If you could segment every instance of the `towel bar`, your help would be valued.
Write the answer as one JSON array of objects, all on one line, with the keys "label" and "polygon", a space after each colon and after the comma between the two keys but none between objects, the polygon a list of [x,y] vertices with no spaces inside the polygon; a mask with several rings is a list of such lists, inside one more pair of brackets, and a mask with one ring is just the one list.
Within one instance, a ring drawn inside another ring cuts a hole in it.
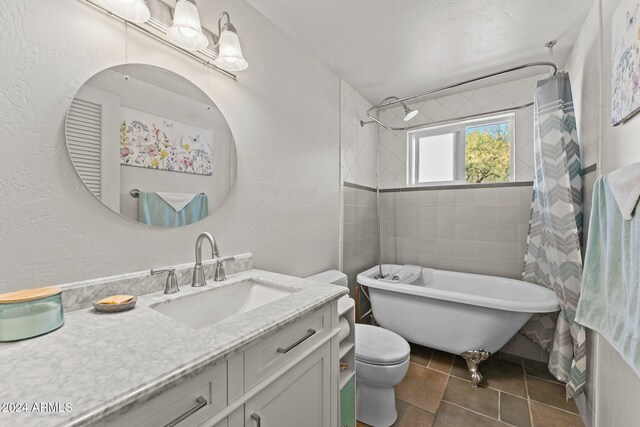
[{"label": "towel bar", "polygon": [[[131,190],[130,189],[130,193],[131,197],[135,198],[139,198],[141,193],[139,189],[135,188]],[[204,195],[206,193],[202,192],[198,194]]]}]

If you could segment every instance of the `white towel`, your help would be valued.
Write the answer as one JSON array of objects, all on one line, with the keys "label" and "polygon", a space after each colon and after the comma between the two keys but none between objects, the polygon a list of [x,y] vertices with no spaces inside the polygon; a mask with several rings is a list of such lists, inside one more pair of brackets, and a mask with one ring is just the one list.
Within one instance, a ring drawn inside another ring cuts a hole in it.
[{"label": "white towel", "polygon": [[197,194],[185,193],[155,192],[161,198],[168,204],[177,212],[179,212],[183,209],[194,199]]},{"label": "white towel", "polygon": [[580,293],[575,318],[577,322],[599,333],[621,354],[623,358],[640,377],[640,285],[640,269],[640,214],[636,214],[631,220],[625,221],[620,214],[609,184],[607,175],[595,181],[586,253]]},{"label": "white towel", "polygon": [[640,197],[640,162],[623,167],[613,172],[608,175],[608,184],[620,211],[625,220],[630,220]]},{"label": "white towel", "polygon": [[414,281],[420,276],[422,268],[419,266],[405,265],[396,271],[391,273],[386,277],[380,280],[388,282],[397,283],[408,284]]}]

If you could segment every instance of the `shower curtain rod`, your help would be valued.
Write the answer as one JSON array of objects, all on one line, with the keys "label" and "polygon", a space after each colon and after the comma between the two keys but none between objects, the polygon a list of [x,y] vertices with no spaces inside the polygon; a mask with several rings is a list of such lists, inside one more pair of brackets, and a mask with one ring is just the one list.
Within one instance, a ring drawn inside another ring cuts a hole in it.
[{"label": "shower curtain rod", "polygon": [[385,124],[371,114],[373,110],[396,104],[403,104],[407,101],[455,88],[512,72],[532,67],[546,66],[552,69],[551,75],[556,76],[558,69],[556,64],[552,62],[532,62],[493,73],[447,86],[413,95],[400,99],[390,100],[386,100],[368,109],[366,114],[372,120],[368,121],[359,121],[362,127],[366,124],[376,123],[387,130],[402,131],[411,130],[428,126],[432,126],[443,125],[463,120],[504,113],[529,107],[533,105],[533,102],[513,107],[496,110],[474,115],[470,115],[444,120],[433,122],[428,122],[410,126],[402,127],[394,127]]}]

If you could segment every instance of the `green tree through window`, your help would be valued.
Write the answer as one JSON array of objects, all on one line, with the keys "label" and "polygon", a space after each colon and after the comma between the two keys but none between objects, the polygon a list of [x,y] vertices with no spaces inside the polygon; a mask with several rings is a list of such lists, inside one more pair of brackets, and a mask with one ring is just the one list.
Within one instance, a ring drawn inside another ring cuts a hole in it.
[{"label": "green tree through window", "polygon": [[465,137],[465,181],[471,183],[504,182],[510,180],[511,130],[510,123],[499,123],[466,128]]}]

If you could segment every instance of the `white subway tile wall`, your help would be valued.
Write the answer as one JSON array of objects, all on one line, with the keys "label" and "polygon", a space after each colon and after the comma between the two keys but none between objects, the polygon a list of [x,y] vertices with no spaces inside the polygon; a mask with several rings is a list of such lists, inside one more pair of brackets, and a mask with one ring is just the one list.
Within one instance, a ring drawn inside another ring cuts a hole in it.
[{"label": "white subway tile wall", "polygon": [[506,187],[467,189],[388,192],[382,193],[380,213],[381,221],[383,263],[411,264],[440,269],[500,276],[519,279],[521,275],[529,221],[532,193],[532,187],[528,185],[520,187]]}]

